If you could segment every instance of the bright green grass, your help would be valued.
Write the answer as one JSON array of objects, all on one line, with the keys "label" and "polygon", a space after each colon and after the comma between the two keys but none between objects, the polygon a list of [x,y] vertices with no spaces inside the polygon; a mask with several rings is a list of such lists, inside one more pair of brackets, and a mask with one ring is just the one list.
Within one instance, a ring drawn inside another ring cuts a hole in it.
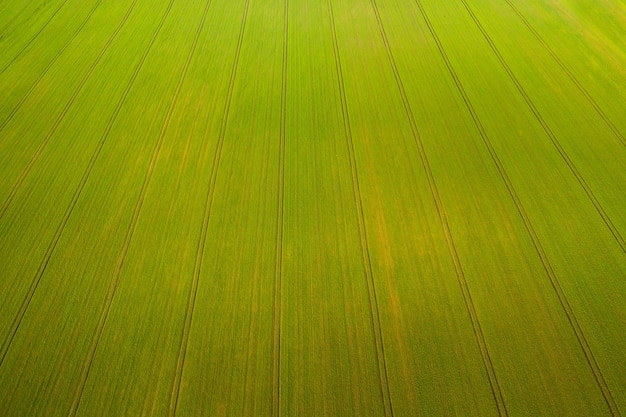
[{"label": "bright green grass", "polygon": [[55,2],[0,2],[0,413],[4,416],[179,415],[387,416],[510,415],[608,416],[626,413],[626,280],[626,139],[626,48],[626,8],[622,1],[326,0],[136,0]]}]

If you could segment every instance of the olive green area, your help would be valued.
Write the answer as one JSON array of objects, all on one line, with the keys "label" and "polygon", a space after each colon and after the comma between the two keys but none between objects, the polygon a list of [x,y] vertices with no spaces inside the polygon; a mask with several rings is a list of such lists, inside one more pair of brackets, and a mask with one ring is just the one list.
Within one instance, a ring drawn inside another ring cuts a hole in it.
[{"label": "olive green area", "polygon": [[626,27],[626,3],[621,0],[21,0],[0,2],[0,416],[626,416]]}]

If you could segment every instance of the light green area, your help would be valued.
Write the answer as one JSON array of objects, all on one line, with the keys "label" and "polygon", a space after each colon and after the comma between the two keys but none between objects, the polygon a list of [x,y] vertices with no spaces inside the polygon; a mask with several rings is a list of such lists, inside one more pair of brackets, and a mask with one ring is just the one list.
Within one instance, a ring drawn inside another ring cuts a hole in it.
[{"label": "light green area", "polygon": [[605,416],[626,414],[626,244],[626,90],[626,8],[622,1],[420,0],[176,0],[64,1],[0,2],[0,414],[4,416],[172,416],[478,416]]}]

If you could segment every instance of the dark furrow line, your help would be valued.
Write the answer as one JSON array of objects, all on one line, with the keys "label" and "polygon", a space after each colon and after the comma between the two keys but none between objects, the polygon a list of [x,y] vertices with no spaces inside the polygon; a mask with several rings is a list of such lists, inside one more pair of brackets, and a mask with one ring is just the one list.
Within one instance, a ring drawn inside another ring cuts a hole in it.
[{"label": "dark furrow line", "polygon": [[[18,9],[14,9],[12,13],[13,14],[12,19],[7,20],[0,29],[0,40],[4,39],[5,35],[11,33],[9,30],[13,24],[15,28],[14,22],[21,16],[26,16],[26,18],[22,24],[32,19],[30,18],[41,11],[40,10],[42,7],[42,2],[44,4],[48,2],[44,0],[45,1],[39,1],[39,4],[34,11],[31,11],[27,16],[25,11],[29,5],[26,1]],[[5,3],[15,3],[17,2],[0,1],[0,7],[4,8],[9,7]],[[0,9],[0,13],[4,13],[4,10]],[[6,19],[3,15],[3,20]]]},{"label": "dark furrow line", "polygon": [[427,23],[448,70],[451,75],[460,94],[489,153],[501,177],[507,188],[508,192],[514,203],[519,214],[522,219],[545,271],[549,278],[570,323],[576,332],[576,327],[579,327],[578,323],[573,321],[571,316],[567,314],[567,310],[564,305],[570,306],[567,300],[560,298],[562,291],[555,273],[535,231],[524,207],[517,193],[484,128],[465,90],[440,42],[439,38],[435,34],[428,19]]},{"label": "dark furrow line", "polygon": [[41,155],[63,120],[67,114],[85,85],[90,78],[96,67],[104,56],[113,42],[117,37],[122,28],[124,27],[138,0],[133,0],[127,12],[105,45],[96,59],[85,74],[78,86],[44,138],[42,142],[31,158],[31,159],[12,186],[11,191],[6,200],[0,208],[0,219],[2,219],[11,203],[14,199],[22,184]]},{"label": "dark furrow line", "polygon": [[284,219],[285,147],[286,146],[287,100],[288,54],[289,0],[284,0],[283,46],[281,100],[280,129],[279,168],[278,172],[276,242],[276,253],[274,277],[274,307],[273,328],[272,379],[272,405],[271,416],[276,417],[280,416],[280,407],[281,393],[280,389],[281,369],[281,346],[282,312],[283,243]]},{"label": "dark furrow line", "polygon": [[[168,116],[161,132],[161,137],[164,137],[169,127],[174,110],[181,90],[193,57],[195,53],[200,36],[204,28],[209,10],[213,0],[207,0],[201,19],[185,63],[184,68],[175,91],[175,95],[168,112]],[[179,349],[177,360],[177,369],[170,396],[170,400],[168,408],[168,416],[173,415],[176,407],[181,373],[178,372],[182,346],[182,341],[179,347]],[[188,335],[188,329],[186,321],[181,335],[181,339],[185,339],[185,335]],[[186,317],[189,313],[190,303],[188,303],[186,311]]]},{"label": "dark furrow line", "polygon": [[[4,39],[5,34],[10,32],[8,30],[13,22],[17,18],[14,16],[22,15],[25,9],[28,5],[27,3],[23,3],[17,11],[13,9],[13,20],[7,20],[6,23],[3,23],[4,26],[0,27],[0,40]],[[0,1],[0,5],[3,9],[0,9],[0,13],[4,13],[4,8],[7,8],[9,1]],[[3,16],[3,21],[5,18]]]},{"label": "dark furrow line", "polygon": [[226,133],[233,93],[238,70],[240,54],[244,36],[250,0],[246,0],[236,51],[230,78],[226,101],[211,173],[205,204],[202,225],[194,265],[194,271],[186,313],[181,345],[177,362],[177,366],[173,390],[170,399],[170,405],[167,416],[176,416],[179,395],[185,363],[190,330],[193,319],[198,285],[203,264],[203,260],[210,218],[213,202],[216,182],[221,159],[222,148]]},{"label": "dark furrow line", "polygon": [[[99,319],[80,373],[79,382],[75,390],[73,401],[68,415],[72,417],[77,414],[90,372],[94,357],[104,329],[118,285],[120,276],[142,207],[145,196],[160,150],[167,127],[171,118],[171,114],[175,105],[180,88],[178,84],[163,127],[154,149],[150,163],[129,225],[113,276],[111,280]],[[118,104],[114,117],[110,121],[101,142],[103,145],[112,129],[114,122],[121,110],[132,87],[171,11],[175,0],[170,0],[166,9],[141,58],[129,83],[126,88],[122,97]]]},{"label": "dark furrow line", "polygon": [[[386,34],[380,13],[375,0],[371,0],[381,34],[398,89],[400,93],[405,111],[411,127],[413,138],[419,153],[422,166],[426,175],[431,193],[446,240],[449,252],[454,265],[456,275],[479,350],[481,354],[483,365],[487,375],[491,390],[499,415],[504,416],[508,415],[506,405],[484,334],[482,327],[461,262],[448,219],[448,215],[436,183],[411,105],[409,100]],[[428,19],[420,1],[415,0],[425,20]],[[429,23],[429,28],[435,37],[434,29]]]},{"label": "dark furrow line", "polygon": [[362,259],[368,291],[368,301],[370,312],[370,317],[376,352],[377,369],[379,377],[379,386],[383,407],[383,415],[393,417],[393,407],[391,397],[382,330],[378,304],[378,300],[374,280],[366,226],[359,180],[358,169],[355,153],[343,76],[343,71],[339,49],[332,1],[328,0],[329,13],[333,44],[333,48],[341,105],[343,124],[351,171],[351,178],[358,225]]},{"label": "dark furrow line", "polygon": [[624,146],[626,146],[626,138],[612,122],[599,105],[571,71],[567,67],[559,57],[521,12],[510,0],[504,0],[512,9],[525,25],[541,44],[547,52],[551,55],[554,60],[586,98],[613,133]]},{"label": "dark furrow line", "polygon": [[[615,238],[624,253],[626,253],[626,244],[584,179],[538,110],[488,34],[465,0],[461,0],[468,13],[478,28],[510,78],[549,138],[594,205]],[[619,416],[620,412],[602,372],[584,333],[566,296],[556,275],[552,269],[543,248],[539,246],[542,262],[550,267],[547,271],[556,294],[573,329],[583,352],[610,411],[615,416]]]},{"label": "dark furrow line", "polygon": [[[488,349],[487,343],[474,306],[464,275],[456,249],[452,240],[448,243],[451,251],[457,273],[457,277],[463,277],[459,281],[468,313],[472,322],[473,329],[479,348],[492,393],[499,415],[504,416],[508,416],[505,399],[498,381],[496,371]],[[443,59],[462,97],[482,135],[483,135],[482,125],[477,118],[472,106],[454,70],[435,30],[420,0],[415,0],[416,4]],[[447,218],[443,216],[442,221],[445,230],[449,228]],[[486,140],[485,135],[482,140]],[[446,230],[446,234],[451,233]]]},{"label": "dark furrow line", "polygon": [[0,70],[0,75],[4,73],[24,52],[35,40],[43,31],[50,23],[64,6],[68,0],[63,0],[59,6],[46,22],[39,30],[22,48],[14,57],[14,58],[1,69]]},{"label": "dark furrow line", "polygon": [[[13,321],[11,328],[0,349],[0,367],[1,367],[19,327],[28,308],[54,250],[63,231],[93,167],[110,129],[109,127],[98,145],[94,154],[91,159],[71,202],[63,217],[61,222],[57,228],[49,246],[40,264],[27,293]],[[110,122],[110,126],[119,112],[119,107],[114,113]],[[0,212],[0,219],[6,211],[6,206]],[[134,0],[129,11],[130,12],[138,0]]]},{"label": "dark furrow line", "polygon": [[54,64],[71,44],[86,25],[96,10],[102,2],[102,0],[98,0],[85,19],[65,44],[42,71],[38,77],[23,97],[5,120],[0,125],[0,134],[30,96],[50,69]]},{"label": "dark furrow line", "polygon": [[626,253],[626,242],[585,180],[583,176],[573,162],[539,111],[536,106],[519,81],[482,25],[465,0],[461,0],[472,19],[480,31],[509,77],[524,100],[562,158],[583,189],[608,228],[623,252]]}]

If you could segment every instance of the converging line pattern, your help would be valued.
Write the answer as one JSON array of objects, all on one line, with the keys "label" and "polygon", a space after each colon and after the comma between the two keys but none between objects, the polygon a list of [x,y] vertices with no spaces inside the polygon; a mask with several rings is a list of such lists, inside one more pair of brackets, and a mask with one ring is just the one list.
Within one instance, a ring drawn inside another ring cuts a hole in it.
[{"label": "converging line pattern", "polygon": [[[109,121],[108,127],[97,147],[82,177],[78,187],[74,194],[71,202],[67,209],[61,222],[57,228],[44,256],[32,281],[28,291],[14,320],[10,330],[0,349],[0,368],[3,363],[12,342],[38,286],[50,259],[62,234],[94,165],[96,160],[112,126],[119,112],[132,83],[132,81],[128,86],[125,94],[120,101],[113,115]],[[28,174],[54,132],[55,128],[53,128],[52,133],[48,133],[47,138],[39,149],[14,186],[12,192],[7,200],[0,210],[0,220],[4,215],[21,184]],[[122,28],[125,24],[137,1],[138,0],[134,0],[123,19],[96,61],[85,76],[79,90],[87,81],[97,63]],[[75,98],[78,94],[78,89],[55,124],[58,127],[60,120],[69,109]],[[139,71],[140,66],[138,66],[135,72]]]},{"label": "converging line pattern", "polygon": [[[398,416],[467,413],[505,417],[516,414],[620,416],[625,408],[623,351],[625,333],[626,243],[618,208],[623,201],[619,162],[626,145],[618,108],[623,93],[609,91],[622,68],[619,41],[595,50],[592,41],[622,34],[619,27],[588,29],[577,24],[624,23],[626,10],[608,0],[546,5],[540,0],[491,0],[329,0],[85,0],[0,0],[0,44],[16,43],[0,52],[0,84],[7,95],[0,103],[0,231],[0,414],[8,416],[123,414],[206,415]],[[581,31],[559,44],[556,22]],[[585,77],[594,68],[608,71],[606,77]],[[590,123],[581,134],[574,131],[584,120]],[[528,48],[516,49],[515,42],[528,41]],[[522,61],[537,52],[536,64]]]},{"label": "converging line pattern", "polygon": [[[624,253],[626,253],[626,243],[598,200],[548,125],[503,57],[493,41],[466,1],[461,0],[465,8],[480,31],[510,78],[555,147],[560,155],[576,178],[611,232]],[[592,370],[598,385],[612,414],[616,417],[620,415],[616,402],[606,381],[570,304],[539,242],[537,237],[536,245],[546,268],[554,289],[574,331],[588,363]],[[529,229],[533,228],[528,220]]]},{"label": "converging line pattern", "polygon": [[102,0],[98,0],[80,25],[64,45],[51,60],[42,70],[37,78],[22,98],[0,125],[0,134],[6,126],[14,117],[17,112],[22,108],[24,104],[34,91],[51,68],[68,48],[78,36],[83,29],[87,24],[102,2]]},{"label": "converging line pattern", "polygon": [[554,146],[578,182],[585,192],[620,247],[622,251],[626,254],[626,242],[593,192],[590,187],[553,132],[520,82],[504,59],[497,47],[465,0],[461,0],[472,19],[482,34],[516,88],[527,104]]},{"label": "converging line pattern", "polygon": [[48,145],[63,120],[70,110],[82,90],[94,72],[96,68],[122,29],[126,24],[137,3],[138,0],[133,0],[129,8],[117,27],[99,54],[83,77],[67,103],[59,114],[41,143],[20,175],[15,181],[7,198],[0,208],[0,220],[4,216],[19,190],[21,186],[39,159],[44,150]]},{"label": "converging line pattern", "polygon": [[513,3],[509,0],[504,0],[511,8],[537,40],[538,40],[543,47],[551,56],[557,64],[570,79],[581,93],[582,93],[598,114],[622,144],[622,145],[626,147],[626,139],[623,135],[606,114],[598,103],[577,78],[567,67],[552,48],[548,44],[529,21]]},{"label": "converging line pattern", "polygon": [[[502,163],[499,158],[479,117],[449,58],[446,53],[440,40],[419,0],[415,0],[449,72],[471,116],[483,142],[488,150],[494,164],[503,180],[530,237],[536,251],[555,291],[562,307],[586,356],[587,360],[595,375],[594,364],[597,365],[580,327],[562,290],[552,266],[526,211]],[[599,384],[605,379],[596,377]]]},{"label": "converging line pattern", "polygon": [[240,54],[245,32],[250,0],[246,0],[233,64],[229,81],[227,96],[221,124],[206,198],[204,207],[203,220],[194,263],[194,270],[188,302],[179,352],[177,361],[177,365],[168,414],[170,416],[176,415],[181,382],[185,366],[185,362],[189,337],[194,314],[195,304],[206,245],[207,236],[215,190],[215,186],[219,169],[222,150],[228,124],[232,98],[238,71]]},{"label": "converging line pattern", "polygon": [[363,207],[358,171],[347,102],[340,54],[337,37],[332,1],[328,0],[328,4],[337,77],[341,106],[344,131],[350,162],[353,193],[358,224],[362,259],[368,290],[371,323],[376,351],[376,356],[380,387],[384,415],[393,417],[393,408],[389,384],[389,380],[384,347],[384,343],[376,290],[373,274]]},{"label": "converging line pattern", "polygon": [[[447,213],[439,192],[436,183],[411,106],[394,58],[377,5],[375,0],[371,0],[382,39],[384,43],[387,55],[411,128],[414,140],[420,155],[421,162],[428,181],[431,193],[446,240],[450,255],[453,261],[457,278],[468,314],[473,328],[474,335],[480,351],[483,363],[498,412],[502,416],[507,416],[508,414],[504,398],[482,328],[457,250],[449,223]],[[416,0],[422,14],[426,17],[421,3]]]},{"label": "converging line pattern", "polygon": [[[181,341],[178,353],[176,367],[172,389],[169,401],[168,416],[174,416],[176,412],[180,388],[184,358],[184,351],[189,335],[189,331],[191,322],[190,318],[195,304],[195,298],[198,280],[194,273],[190,294],[190,299],[188,300],[184,325],[181,337]],[[166,123],[164,125],[161,136],[164,137],[170,123],[171,117],[174,111],[178,96],[181,90],[193,57],[197,47],[200,36],[204,28],[209,10],[213,0],[208,0],[203,11],[201,21],[197,30],[181,76],[178,83],[174,99],[171,106]]]},{"label": "converging line pattern", "polygon": [[[163,136],[175,104],[180,85],[179,85],[174,96],[170,110],[161,134],[157,141],[148,170],[141,189],[138,200],[135,206],[132,219],[126,234],[122,249],[119,255],[114,273],[109,285],[103,307],[86,356],[82,365],[79,381],[75,391],[70,411],[68,415],[73,417],[77,414],[95,355],[110,312],[112,303],[115,296],[120,276],[142,207],[143,202],[158,155]],[[117,106],[113,116],[110,120],[96,152],[93,157],[88,170],[83,178],[84,180],[76,195],[73,205],[75,205],[94,164],[125,102],[160,32],[169,16],[175,0],[170,0],[165,11],[152,36]]]}]

